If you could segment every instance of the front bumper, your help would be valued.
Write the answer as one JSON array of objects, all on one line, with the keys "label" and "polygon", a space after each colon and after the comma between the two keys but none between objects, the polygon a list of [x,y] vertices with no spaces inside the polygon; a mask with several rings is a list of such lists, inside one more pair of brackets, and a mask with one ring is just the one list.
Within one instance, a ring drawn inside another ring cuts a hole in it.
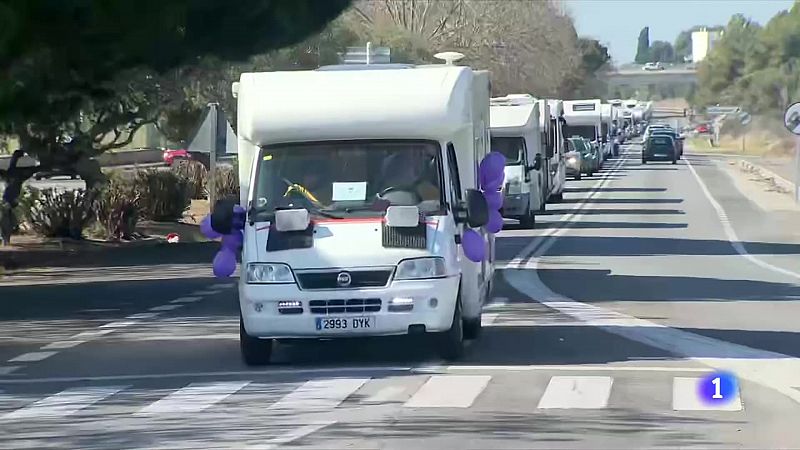
[{"label": "front bumper", "polygon": [[[423,325],[428,332],[446,331],[451,327],[454,310],[459,288],[459,275],[445,278],[421,280],[393,281],[388,287],[382,288],[330,290],[300,290],[297,285],[259,285],[239,283],[239,301],[243,322],[249,335],[262,338],[325,338],[398,335],[408,334],[410,325]],[[310,313],[309,303],[313,300],[336,300],[340,299],[381,299],[380,311],[324,314]],[[371,317],[373,324],[369,329],[352,330],[317,330],[316,318],[338,318],[361,317]],[[301,314],[283,314],[278,311],[278,302],[296,300],[301,302],[303,310]],[[392,298],[413,298],[413,308],[409,311],[389,311],[389,303]],[[436,306],[432,306],[431,297],[436,299]]]},{"label": "front bumper", "polygon": [[501,213],[503,217],[514,218],[527,214],[530,201],[530,193],[524,194],[505,194]]}]

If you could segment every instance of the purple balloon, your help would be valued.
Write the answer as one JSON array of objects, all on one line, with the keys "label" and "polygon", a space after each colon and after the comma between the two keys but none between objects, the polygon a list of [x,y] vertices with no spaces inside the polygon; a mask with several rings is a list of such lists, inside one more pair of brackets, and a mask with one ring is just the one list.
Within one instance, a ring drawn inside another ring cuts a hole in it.
[{"label": "purple balloon", "polygon": [[503,202],[503,195],[501,191],[492,190],[494,191],[483,192],[487,202],[488,208],[493,211],[496,211],[502,208]]},{"label": "purple balloon", "polygon": [[498,152],[490,152],[481,162],[479,166],[479,171],[486,180],[492,180],[501,176],[504,172],[506,160],[505,156]]},{"label": "purple balloon", "polygon": [[489,211],[489,219],[485,227],[486,230],[490,233],[495,234],[502,230],[503,224],[503,220],[502,216],[498,210],[493,209]]},{"label": "purple balloon", "polygon": [[211,226],[211,217],[212,216],[208,215],[200,221],[200,231],[206,238],[211,239],[216,239],[222,236],[222,235],[214,230]]},{"label": "purple balloon", "polygon": [[222,247],[230,250],[234,252],[238,252],[243,243],[243,230],[234,230],[230,234],[222,236]]},{"label": "purple balloon", "polygon": [[486,250],[483,237],[477,231],[470,229],[466,229],[463,234],[462,239],[462,245],[465,256],[470,260],[474,262],[480,262],[485,258]]},{"label": "purple balloon", "polygon": [[237,262],[236,259],[236,255],[228,249],[223,247],[215,256],[213,262],[213,273],[216,277],[221,278],[230,277],[235,271]]}]

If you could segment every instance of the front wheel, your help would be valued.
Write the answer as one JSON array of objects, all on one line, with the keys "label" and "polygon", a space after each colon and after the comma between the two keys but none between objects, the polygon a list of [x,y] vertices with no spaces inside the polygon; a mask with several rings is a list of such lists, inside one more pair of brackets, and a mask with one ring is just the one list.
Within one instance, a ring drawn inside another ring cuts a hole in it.
[{"label": "front wheel", "polygon": [[672,160],[672,164],[675,165],[677,163],[677,159],[674,157]]},{"label": "front wheel", "polygon": [[455,360],[461,357],[464,352],[464,332],[460,298],[456,301],[451,327],[448,331],[442,332],[437,334],[438,342],[438,351],[441,357],[447,360]]},{"label": "front wheel", "polygon": [[478,338],[482,331],[482,321],[480,313],[477,318],[469,319],[464,319],[463,323],[464,331],[464,335],[465,339],[473,340]]},{"label": "front wheel", "polygon": [[250,366],[255,366],[266,365],[270,362],[273,344],[273,339],[261,339],[249,335],[244,326],[242,318],[240,316],[240,350],[243,361]]},{"label": "front wheel", "polygon": [[577,173],[574,178],[575,181],[580,181],[582,179],[582,175],[581,173]]},{"label": "front wheel", "polygon": [[642,163],[644,166],[647,162],[647,161],[646,159],[642,159]]},{"label": "front wheel", "polygon": [[551,202],[557,203],[563,201],[563,192],[561,192],[557,194],[553,194],[550,198]]},{"label": "front wheel", "polygon": [[534,228],[535,224],[535,215],[531,212],[529,211],[524,215],[519,218],[520,225],[522,228],[529,229]]}]

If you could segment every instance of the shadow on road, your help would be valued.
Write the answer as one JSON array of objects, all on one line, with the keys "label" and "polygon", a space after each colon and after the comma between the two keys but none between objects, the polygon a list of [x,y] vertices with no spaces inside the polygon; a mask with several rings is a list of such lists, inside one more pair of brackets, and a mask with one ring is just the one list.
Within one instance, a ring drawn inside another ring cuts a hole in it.
[{"label": "shadow on road", "polygon": [[564,200],[560,203],[576,203],[599,204],[662,204],[681,203],[685,200],[678,198],[601,198],[569,198]]},{"label": "shadow on road", "polygon": [[684,223],[648,222],[610,222],[596,221],[594,222],[586,221],[567,223],[566,225],[553,222],[537,224],[536,228],[540,229],[557,228],[582,229],[681,229],[688,228],[688,224]]}]

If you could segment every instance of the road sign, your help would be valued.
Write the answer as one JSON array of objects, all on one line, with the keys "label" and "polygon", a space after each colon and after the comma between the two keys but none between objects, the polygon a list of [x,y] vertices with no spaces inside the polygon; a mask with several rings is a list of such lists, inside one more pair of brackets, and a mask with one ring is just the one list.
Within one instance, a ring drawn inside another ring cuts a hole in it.
[{"label": "road sign", "polygon": [[744,113],[744,112],[740,114],[739,118],[742,125],[745,125],[749,124],[752,120],[752,116],[748,113]]},{"label": "road sign", "polygon": [[796,135],[800,135],[800,102],[797,102],[788,107],[785,113],[784,119],[784,123],[787,129],[792,133]]}]

